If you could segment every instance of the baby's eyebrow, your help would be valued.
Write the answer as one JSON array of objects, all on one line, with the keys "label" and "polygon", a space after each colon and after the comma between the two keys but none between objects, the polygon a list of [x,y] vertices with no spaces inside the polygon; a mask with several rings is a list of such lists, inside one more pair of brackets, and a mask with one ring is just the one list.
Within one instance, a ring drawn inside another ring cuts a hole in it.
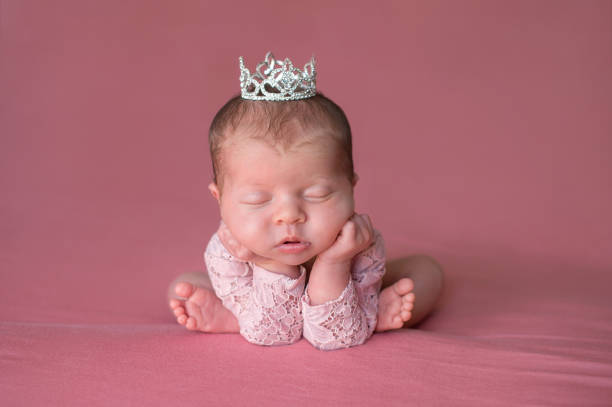
[{"label": "baby's eyebrow", "polygon": [[257,194],[266,193],[267,190],[259,188],[257,188],[253,186],[246,186],[242,188],[241,188],[237,191],[240,191],[238,192],[244,195],[249,194]]},{"label": "baby's eyebrow", "polygon": [[326,176],[322,175],[315,178],[314,179],[313,183],[332,183],[337,180],[337,177],[331,176]]},{"label": "baby's eyebrow", "polygon": [[245,188],[256,187],[266,187],[269,185],[266,182],[257,180],[251,180],[247,179],[243,182],[246,184]]},{"label": "baby's eyebrow", "polygon": [[317,182],[315,183],[310,184],[304,189],[321,188],[329,188],[332,186],[330,182]]}]

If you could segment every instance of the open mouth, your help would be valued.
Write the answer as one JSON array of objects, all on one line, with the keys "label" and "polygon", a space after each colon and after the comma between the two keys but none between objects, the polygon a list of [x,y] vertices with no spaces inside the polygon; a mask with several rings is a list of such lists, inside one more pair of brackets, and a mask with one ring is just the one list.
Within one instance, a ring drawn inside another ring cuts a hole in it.
[{"label": "open mouth", "polygon": [[295,236],[285,236],[282,241],[279,242],[278,245],[293,244],[303,243],[303,242],[299,237]]},{"label": "open mouth", "polygon": [[287,239],[281,242],[277,247],[281,252],[290,253],[298,253],[307,249],[310,244],[309,242],[305,242],[297,239]]}]

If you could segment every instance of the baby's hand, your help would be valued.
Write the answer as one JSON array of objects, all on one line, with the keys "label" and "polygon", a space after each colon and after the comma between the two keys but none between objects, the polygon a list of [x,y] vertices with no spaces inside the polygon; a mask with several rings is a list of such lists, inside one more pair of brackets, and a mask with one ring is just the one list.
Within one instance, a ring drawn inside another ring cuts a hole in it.
[{"label": "baby's hand", "polygon": [[231,232],[224,222],[222,221],[218,230],[217,234],[222,243],[229,252],[235,257],[240,260],[245,261],[249,261],[253,260],[256,256],[254,252],[244,246],[236,240]]},{"label": "baby's hand", "polygon": [[335,242],[326,250],[317,256],[317,261],[321,261],[331,263],[338,263],[349,262],[357,254],[369,247],[372,243],[374,239],[374,230],[369,216],[365,214],[361,215],[355,213],[344,225]]}]

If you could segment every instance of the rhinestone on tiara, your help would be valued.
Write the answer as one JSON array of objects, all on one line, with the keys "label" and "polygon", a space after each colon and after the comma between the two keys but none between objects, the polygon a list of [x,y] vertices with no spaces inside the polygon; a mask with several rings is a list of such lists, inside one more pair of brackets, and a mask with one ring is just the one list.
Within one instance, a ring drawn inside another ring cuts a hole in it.
[{"label": "rhinestone on tiara", "polygon": [[257,100],[280,101],[297,100],[311,97],[316,94],[316,73],[314,56],[304,66],[303,71],[293,66],[291,60],[287,58],[282,61],[276,60],[271,52],[267,52],[264,61],[258,64],[253,74],[245,67],[243,57],[239,57],[240,69],[240,75],[241,95],[243,99]]}]

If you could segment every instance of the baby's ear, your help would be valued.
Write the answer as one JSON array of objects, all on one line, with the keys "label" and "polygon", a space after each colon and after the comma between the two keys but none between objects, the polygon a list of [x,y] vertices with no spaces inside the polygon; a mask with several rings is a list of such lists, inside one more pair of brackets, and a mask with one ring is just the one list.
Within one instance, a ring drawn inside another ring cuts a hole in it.
[{"label": "baby's ear", "polygon": [[213,182],[211,182],[208,186],[208,188],[212,195],[217,201],[219,204],[220,202],[220,194],[218,186]]},{"label": "baby's ear", "polygon": [[354,173],[353,176],[353,180],[352,184],[354,188],[357,183],[359,179],[359,175],[356,173]]}]

